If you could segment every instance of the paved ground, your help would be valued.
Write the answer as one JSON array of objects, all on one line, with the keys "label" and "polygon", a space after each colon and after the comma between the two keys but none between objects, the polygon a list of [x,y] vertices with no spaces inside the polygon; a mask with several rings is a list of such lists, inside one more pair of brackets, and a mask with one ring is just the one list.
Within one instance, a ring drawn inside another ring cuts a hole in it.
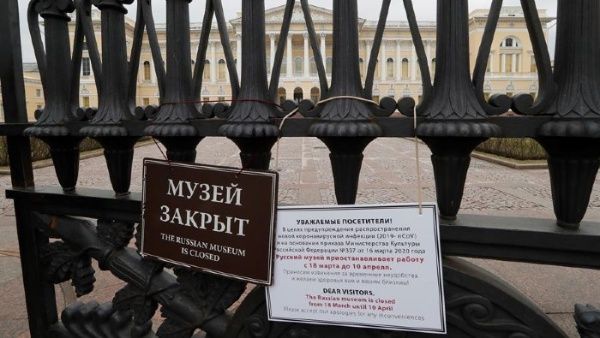
[{"label": "paved ground", "polygon": [[[474,159],[469,175],[462,212],[493,215],[518,215],[548,218],[553,217],[548,174],[547,170],[533,170],[519,171]],[[590,302],[600,306],[600,272],[596,271],[484,260],[471,260],[477,264],[493,272],[513,284],[536,303],[568,332],[569,336],[576,337],[572,316],[573,303]],[[359,189],[358,203],[414,202],[417,197],[415,186],[414,143],[409,140],[378,140],[367,148]],[[316,139],[286,139],[281,142],[279,166],[281,170],[280,202],[290,204],[330,204],[335,202],[327,149]],[[0,196],[0,297],[0,337],[27,337],[27,321],[18,254],[18,245],[13,218],[12,203]],[[206,139],[199,145],[197,161],[212,164],[239,166],[237,150],[233,143],[219,139]],[[110,187],[103,157],[82,160],[79,185],[83,187]],[[109,301],[122,283],[106,273],[97,273],[98,282],[93,298],[103,301]],[[133,190],[141,190],[141,160],[146,157],[161,158],[160,153],[154,144],[137,149],[134,165]],[[425,196],[426,200],[434,200],[435,193],[427,148],[422,147],[421,162]],[[595,185],[587,220],[600,221],[600,178]],[[54,169],[49,167],[35,170],[36,185],[56,184]],[[0,177],[0,189],[8,188],[11,183],[9,177]],[[58,287],[57,298],[60,309],[65,302]]]}]

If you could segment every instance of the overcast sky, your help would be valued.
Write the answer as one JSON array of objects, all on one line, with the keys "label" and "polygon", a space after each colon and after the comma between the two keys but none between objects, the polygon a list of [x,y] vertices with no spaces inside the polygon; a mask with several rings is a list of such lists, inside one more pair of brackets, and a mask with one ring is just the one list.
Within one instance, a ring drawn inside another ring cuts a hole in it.
[{"label": "overcast sky", "polygon": [[[33,54],[26,21],[26,9],[28,1],[21,0],[19,1],[24,61],[31,62],[35,60]],[[413,2],[418,20],[435,20],[436,12],[436,0],[417,0]],[[362,18],[373,20],[377,20],[382,0],[358,0],[359,14]],[[241,8],[241,1],[252,1],[250,0],[222,0],[225,12],[226,18],[230,19],[234,18]],[[190,5],[190,18],[192,22],[200,22],[202,19],[205,0],[193,0]],[[391,5],[389,19],[392,20],[406,20],[401,0],[394,0]],[[153,0],[153,9],[156,22],[164,22],[166,0]],[[556,0],[537,0],[538,8],[548,10],[549,15],[556,16]],[[489,8],[492,0],[469,0],[470,10],[485,8]],[[314,5],[326,8],[332,8],[332,0],[310,0],[309,2]],[[285,4],[285,0],[265,0],[266,8],[276,7]],[[505,0],[503,5],[507,6],[520,5],[520,0]],[[128,6],[130,10],[129,16],[135,17],[135,6]],[[453,1],[451,0],[440,0],[443,1]]]}]

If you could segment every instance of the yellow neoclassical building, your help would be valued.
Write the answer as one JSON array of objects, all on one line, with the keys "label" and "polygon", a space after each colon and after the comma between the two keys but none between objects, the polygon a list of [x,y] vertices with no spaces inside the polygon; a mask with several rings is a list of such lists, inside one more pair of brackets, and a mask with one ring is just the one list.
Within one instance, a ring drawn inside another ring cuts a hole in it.
[{"label": "yellow neoclassical building", "polygon": [[[503,7],[490,56],[484,89],[486,94],[503,93],[510,95],[518,93],[536,93],[538,88],[536,68],[532,48],[521,7]],[[416,53],[407,21],[388,21],[378,59],[373,95],[375,100],[385,96],[397,98],[409,96],[419,100],[422,89]],[[318,100],[320,95],[316,68],[301,7],[297,3],[293,16],[283,61],[278,100],[289,99],[307,99]],[[216,25],[210,36],[205,65],[202,94],[202,101],[225,100],[230,99],[231,95],[225,59]],[[149,44],[146,38],[143,43],[138,78],[137,105],[159,104],[159,96]],[[326,63],[326,69],[329,76],[331,72],[332,40],[332,10],[311,5],[312,14],[321,52]],[[266,10],[266,42],[267,68],[272,69],[275,51],[279,38],[284,7],[280,6]],[[84,49],[81,73],[80,102],[82,107],[95,107],[99,103],[89,57]],[[43,104],[43,98],[39,76],[32,65],[25,65],[25,73],[28,111],[31,117]],[[469,24],[471,65],[474,65],[487,19],[488,9],[472,10]],[[359,52],[361,68],[364,77],[374,39],[377,22],[359,19]],[[419,25],[431,71],[435,71],[436,31],[435,22],[421,21]],[[241,17],[229,21],[229,34],[238,69],[241,64]],[[201,23],[192,23],[191,28],[192,54],[189,58],[194,59],[200,38]],[[166,25],[158,24],[156,28],[163,56],[166,51]],[[98,43],[101,43],[100,12],[94,9],[92,16]],[[126,21],[127,44],[131,47],[135,22],[127,16]],[[548,16],[545,10],[540,10],[540,17],[547,37],[549,23],[555,19]],[[72,39],[75,25],[71,22],[70,28]]]}]

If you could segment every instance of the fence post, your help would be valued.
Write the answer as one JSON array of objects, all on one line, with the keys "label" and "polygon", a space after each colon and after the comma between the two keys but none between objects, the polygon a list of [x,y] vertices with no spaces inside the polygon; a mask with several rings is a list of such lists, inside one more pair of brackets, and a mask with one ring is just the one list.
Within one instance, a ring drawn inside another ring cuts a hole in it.
[{"label": "fence post", "polygon": [[257,0],[253,1],[242,1],[242,78],[240,93],[232,109],[228,119],[228,123],[221,127],[219,132],[233,141],[241,150],[240,157],[244,168],[263,169],[268,169],[271,158],[271,148],[276,142],[279,131],[276,126],[270,123],[271,119],[277,116],[276,108],[268,102],[274,100],[269,95],[267,84],[266,55],[265,48],[265,13],[264,0]]},{"label": "fence post", "polygon": [[558,8],[558,21],[554,79],[558,87],[554,100],[545,113],[554,116],[553,120],[540,127],[538,140],[549,154],[548,161],[554,207],[558,225],[565,228],[577,229],[587,210],[596,176],[600,165],[600,96],[598,92],[600,88],[600,69],[597,64],[600,56],[600,45],[588,42],[600,38],[600,4],[595,1],[566,1],[560,0]]},{"label": "fence post", "polygon": [[433,154],[431,158],[434,170],[437,199],[442,219],[455,220],[461,204],[467,174],[470,164],[470,154],[478,145],[490,137],[499,136],[501,132],[499,127],[486,121],[487,113],[477,97],[470,76],[468,24],[468,0],[438,0],[437,11],[437,36],[436,67],[434,89],[431,96],[423,103],[425,120],[417,129],[417,134],[429,147]]},{"label": "fence post", "polygon": [[[195,128],[189,122],[193,119],[201,117],[193,101],[192,84],[191,59],[189,9],[189,0],[166,0],[166,32],[167,40],[166,44],[167,68],[165,83],[165,98],[161,97],[161,106],[158,115],[151,125],[144,130],[146,134],[157,138],[167,147],[167,157],[171,160],[175,161],[194,162],[196,157],[196,147],[202,139]],[[204,60],[196,60],[200,62]]]},{"label": "fence post", "polygon": [[[38,231],[28,210],[28,206],[19,201],[15,201],[15,212],[20,251],[20,256],[30,332],[32,337],[46,337],[49,327],[57,321],[54,284],[48,283],[44,277],[40,264],[40,246],[48,242],[48,237]],[[18,4],[16,0],[0,1],[0,11],[5,17],[0,23],[0,43],[3,47],[0,51],[0,77],[2,85],[3,103],[6,123],[27,123],[27,116],[23,76],[19,25]],[[7,143],[10,162],[12,185],[16,188],[28,188],[34,185],[29,137],[24,136],[7,136]]]}]

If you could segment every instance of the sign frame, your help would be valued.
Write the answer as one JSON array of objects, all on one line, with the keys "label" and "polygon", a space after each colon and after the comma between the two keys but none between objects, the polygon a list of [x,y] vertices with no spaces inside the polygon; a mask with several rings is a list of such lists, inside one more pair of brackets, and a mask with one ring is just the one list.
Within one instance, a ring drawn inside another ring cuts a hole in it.
[{"label": "sign frame", "polygon": [[[223,277],[257,284],[265,286],[271,285],[273,280],[273,264],[275,237],[277,220],[279,173],[275,171],[267,170],[243,169],[232,167],[194,163],[188,163],[149,158],[144,158],[143,163],[141,217],[140,227],[141,235],[141,241],[139,253],[143,258],[147,258],[185,268]],[[266,279],[258,279],[212,269],[178,261],[153,254],[145,252],[146,216],[147,209],[146,206],[147,189],[146,185],[147,169],[146,163],[163,165],[171,168],[176,167],[191,169],[200,168],[200,169],[231,173],[238,175],[252,175],[272,178],[273,182],[270,192],[271,200],[274,202],[271,204],[268,243],[268,274]]]},{"label": "sign frame", "polygon": [[[354,205],[333,205],[325,206],[321,205],[299,206],[279,206],[278,211],[296,210],[315,211],[331,209],[338,210],[357,210],[401,208],[421,209],[424,210],[431,209],[434,217],[433,228],[433,233],[435,240],[435,254],[437,287],[439,292],[440,297],[439,302],[440,306],[441,330],[436,328],[403,327],[399,326],[377,325],[371,325],[363,323],[336,322],[332,321],[307,319],[298,318],[294,319],[273,316],[271,301],[270,288],[266,286],[265,293],[268,321],[308,324],[313,325],[338,326],[372,329],[377,329],[397,331],[438,334],[447,334],[448,326],[447,327],[445,296],[443,274],[443,257],[441,249],[439,211],[436,203],[423,203],[420,205],[416,203],[396,203],[394,204],[376,204]],[[284,226],[279,223],[278,226]]]}]

